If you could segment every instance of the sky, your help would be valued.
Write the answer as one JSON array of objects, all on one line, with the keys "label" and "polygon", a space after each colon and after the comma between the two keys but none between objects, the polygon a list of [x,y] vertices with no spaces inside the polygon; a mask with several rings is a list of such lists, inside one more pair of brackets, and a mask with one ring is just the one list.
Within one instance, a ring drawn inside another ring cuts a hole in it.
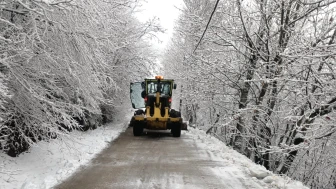
[{"label": "sky", "polygon": [[142,0],[144,1],[143,5],[141,9],[142,10],[137,16],[140,21],[144,22],[149,19],[153,17],[158,17],[162,27],[167,31],[163,34],[159,34],[159,39],[163,42],[159,43],[153,40],[153,46],[154,44],[155,48],[160,50],[161,51],[164,49],[173,33],[174,25],[174,21],[177,20],[178,16],[181,12],[175,7],[179,7],[179,8],[183,6],[183,0]]}]

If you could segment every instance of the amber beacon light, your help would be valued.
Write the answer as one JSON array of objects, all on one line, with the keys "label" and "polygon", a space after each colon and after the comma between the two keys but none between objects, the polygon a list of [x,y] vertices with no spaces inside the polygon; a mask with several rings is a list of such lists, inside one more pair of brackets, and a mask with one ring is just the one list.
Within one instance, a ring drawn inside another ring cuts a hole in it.
[{"label": "amber beacon light", "polygon": [[163,80],[163,76],[155,76],[155,79],[159,80]]}]

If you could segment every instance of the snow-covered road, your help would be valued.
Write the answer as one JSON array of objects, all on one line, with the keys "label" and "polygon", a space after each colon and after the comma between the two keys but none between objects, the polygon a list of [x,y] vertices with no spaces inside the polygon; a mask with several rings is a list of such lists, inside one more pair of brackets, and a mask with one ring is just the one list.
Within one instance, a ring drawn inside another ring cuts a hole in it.
[{"label": "snow-covered road", "polygon": [[60,136],[60,139],[47,142],[39,142],[28,151],[15,158],[10,157],[0,152],[0,189],[46,189],[51,188],[70,176],[79,168],[89,163],[92,158],[93,158],[105,148],[110,145],[110,142],[117,138],[120,133],[124,131],[128,123],[124,119],[102,126],[95,130],[89,130],[85,132],[75,131],[72,132],[68,135]]},{"label": "snow-covered road", "polygon": [[[173,138],[169,132],[158,132],[149,133],[140,137],[134,137],[132,133],[132,128],[128,128],[115,142],[100,154],[86,167],[76,173],[62,184],[55,187],[59,189],[74,188],[88,189],[95,188],[114,188],[127,189],[140,188],[145,189],[152,188],[169,189],[173,188],[202,189],[214,188],[223,189],[247,189],[275,188],[285,186],[289,186],[284,179],[273,176],[262,167],[254,164],[243,156],[232,150],[224,146],[221,142],[214,138],[205,136],[204,132],[193,129],[191,132],[183,132],[181,138]],[[300,183],[291,183],[293,188],[299,188]]]},{"label": "snow-covered road", "polygon": [[151,134],[133,138],[130,128],[124,132],[127,126],[128,115],[125,118],[92,131],[82,132],[76,131],[62,137],[62,140],[52,140],[48,142],[40,142],[31,148],[29,152],[22,154],[17,158],[12,158],[0,153],[0,189],[7,189],[19,188],[24,189],[44,189],[54,187],[68,178],[68,180],[56,188],[189,188],[274,188],[295,189],[306,188],[299,182],[293,181],[286,177],[281,177],[268,172],[262,167],[253,163],[247,158],[226,146],[222,142],[200,130],[191,128],[187,131],[182,132],[181,138],[174,138],[168,134]]}]

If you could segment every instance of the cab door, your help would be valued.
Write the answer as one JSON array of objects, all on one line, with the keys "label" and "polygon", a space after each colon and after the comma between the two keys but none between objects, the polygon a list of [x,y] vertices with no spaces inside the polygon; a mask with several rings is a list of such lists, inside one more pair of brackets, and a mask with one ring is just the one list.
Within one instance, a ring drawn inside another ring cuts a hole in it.
[{"label": "cab door", "polygon": [[145,105],[144,98],[142,98],[141,93],[145,90],[144,83],[145,82],[134,82],[130,83],[130,97],[132,105],[133,108],[136,109],[145,108]]}]

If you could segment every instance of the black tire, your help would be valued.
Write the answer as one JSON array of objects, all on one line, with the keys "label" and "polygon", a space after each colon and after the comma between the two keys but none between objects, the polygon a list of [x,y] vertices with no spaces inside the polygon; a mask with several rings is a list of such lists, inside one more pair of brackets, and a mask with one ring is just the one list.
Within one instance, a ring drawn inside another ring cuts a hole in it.
[{"label": "black tire", "polygon": [[130,119],[129,127],[133,127],[133,126],[135,122],[134,117],[132,117],[131,121]]},{"label": "black tire", "polygon": [[145,111],[141,109],[139,109],[135,111],[134,114],[135,115],[141,115],[145,114]]},{"label": "black tire", "polygon": [[176,111],[173,109],[171,109],[170,112],[170,117],[175,118],[176,116]]},{"label": "black tire", "polygon": [[173,137],[180,137],[181,135],[181,126],[178,122],[178,124],[174,124],[171,130]]},{"label": "black tire", "polygon": [[170,117],[175,118],[181,117],[181,113],[180,112],[173,109],[171,109],[170,112]]},{"label": "black tire", "polygon": [[141,136],[143,132],[143,127],[138,125],[134,125],[133,128],[133,135],[136,136]]},{"label": "black tire", "polygon": [[176,117],[181,117],[181,112],[177,111],[176,112]]}]

